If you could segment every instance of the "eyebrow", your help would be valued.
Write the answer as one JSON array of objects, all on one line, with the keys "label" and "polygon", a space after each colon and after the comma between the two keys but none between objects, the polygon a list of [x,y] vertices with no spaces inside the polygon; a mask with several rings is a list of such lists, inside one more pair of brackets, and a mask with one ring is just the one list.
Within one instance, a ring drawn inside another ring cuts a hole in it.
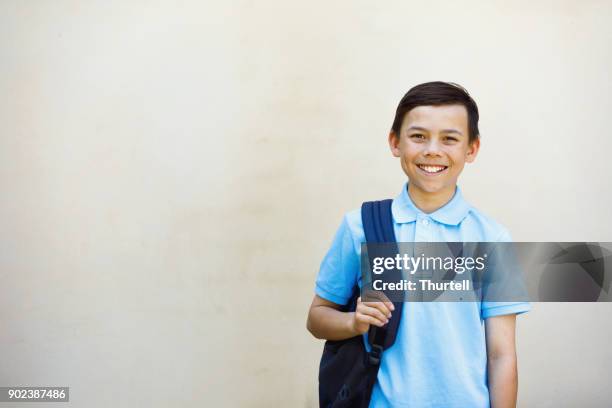
[{"label": "eyebrow", "polygon": [[[420,131],[429,132],[429,130],[425,128],[418,126],[412,126],[408,128],[407,131],[416,130]],[[462,135],[462,132],[458,131],[460,130],[452,129],[444,129],[440,132],[443,133],[455,133],[461,135]]]}]

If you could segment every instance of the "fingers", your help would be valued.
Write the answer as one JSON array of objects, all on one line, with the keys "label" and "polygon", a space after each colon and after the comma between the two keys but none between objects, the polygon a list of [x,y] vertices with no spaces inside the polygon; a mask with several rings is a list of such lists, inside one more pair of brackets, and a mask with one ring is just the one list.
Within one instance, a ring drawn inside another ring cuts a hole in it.
[{"label": "fingers", "polygon": [[364,303],[367,305],[380,302],[384,304],[391,313],[395,308],[393,304],[389,299],[384,292],[380,291],[374,291],[368,290],[365,296],[366,301]]},{"label": "fingers", "polygon": [[358,298],[356,310],[356,319],[361,323],[373,324],[379,327],[381,327],[388,323],[391,316],[391,310],[394,309],[393,304],[389,302],[361,302],[361,298]]},{"label": "fingers", "polygon": [[[380,320],[374,317],[362,314],[356,313],[355,319],[356,318],[358,322],[358,324],[362,324],[373,325],[379,327],[383,327],[386,323],[387,322],[384,323]],[[366,330],[364,331],[367,331],[367,327]]]},{"label": "fingers", "polygon": [[390,317],[392,312],[392,311],[396,310],[392,302],[388,301],[371,301],[361,302],[360,297],[358,300],[358,304],[360,303],[366,306],[375,308],[381,311],[385,316]]}]

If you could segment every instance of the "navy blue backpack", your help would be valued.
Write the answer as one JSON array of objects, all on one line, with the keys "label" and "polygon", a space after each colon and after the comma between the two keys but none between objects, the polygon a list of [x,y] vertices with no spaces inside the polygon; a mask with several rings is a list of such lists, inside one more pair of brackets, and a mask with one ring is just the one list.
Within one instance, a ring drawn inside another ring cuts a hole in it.
[{"label": "navy blue backpack", "polygon": [[[381,328],[371,325],[368,334],[368,339],[371,351],[367,352],[362,335],[339,341],[326,340],[319,368],[319,403],[321,408],[368,408],[373,387],[376,381],[383,351],[392,346],[395,340],[402,312],[403,302],[394,303],[395,309],[388,324]],[[396,242],[391,211],[392,199],[380,201],[364,202],[361,208],[361,213],[366,242],[371,243],[392,243]],[[359,287],[355,286],[349,303],[340,310],[347,312],[355,311],[357,299],[360,295]]]}]

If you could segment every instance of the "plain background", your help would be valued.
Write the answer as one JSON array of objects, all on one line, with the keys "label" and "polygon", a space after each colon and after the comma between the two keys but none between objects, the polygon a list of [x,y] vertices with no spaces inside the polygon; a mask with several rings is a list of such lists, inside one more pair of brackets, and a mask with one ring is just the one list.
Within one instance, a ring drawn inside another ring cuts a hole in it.
[{"label": "plain background", "polygon": [[[482,146],[477,162],[467,167],[459,182],[469,202],[506,225],[516,241],[612,241],[612,185],[610,181],[612,86],[612,4],[608,1],[435,1],[431,2],[315,1],[0,1],[0,385],[70,385],[72,407],[144,406],[311,407],[316,406],[316,375],[322,345],[304,329],[318,266],[344,213],[366,200],[395,197],[406,179],[385,142],[398,101],[411,86],[430,80],[455,81],[466,87],[480,106]],[[539,304],[518,319],[519,407],[609,407],[612,354],[611,304]]]}]

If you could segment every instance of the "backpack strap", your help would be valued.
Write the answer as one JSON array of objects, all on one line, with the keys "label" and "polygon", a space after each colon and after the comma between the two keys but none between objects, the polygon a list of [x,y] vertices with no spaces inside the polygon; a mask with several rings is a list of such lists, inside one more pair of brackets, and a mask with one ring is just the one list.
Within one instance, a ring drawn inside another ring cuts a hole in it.
[{"label": "backpack strap", "polygon": [[[353,366],[335,400],[331,405],[332,408],[367,408],[380,366],[382,352],[394,343],[402,312],[403,302],[394,303],[395,309],[389,322],[385,327],[381,328],[371,325],[368,334],[368,340],[371,347],[370,352],[365,353],[363,361],[353,361]],[[392,199],[379,201],[363,202],[361,209],[362,223],[367,243],[395,243],[394,223],[391,211]],[[348,311],[355,311],[356,300],[360,295],[359,285],[356,285],[351,298],[347,307]],[[361,393],[362,398],[358,403],[349,398],[354,393]],[[364,347],[361,339],[359,338],[362,349]]]},{"label": "backpack strap", "polygon": [[[392,199],[382,200],[383,201],[364,202],[361,209],[362,219],[366,241],[368,243],[395,243],[396,239],[394,231],[394,223],[391,209]],[[369,342],[372,348],[372,351],[376,350],[381,353],[393,345],[396,337],[402,312],[403,302],[394,302],[395,309],[389,322],[385,327],[380,328],[376,326],[371,325],[368,335]]]},{"label": "backpack strap", "polygon": [[[370,400],[372,391],[377,378],[377,374],[380,367],[383,351],[391,346],[395,341],[402,312],[403,302],[394,302],[395,309],[388,324],[381,328],[371,324],[368,334],[368,339],[370,346],[370,352],[366,354],[366,363],[365,390],[365,397],[361,404],[361,408],[367,407]],[[361,208],[362,222],[367,243],[395,243],[394,223],[391,210],[392,199],[382,200],[383,201],[364,202]],[[346,384],[349,389],[355,389],[362,379],[353,372],[349,377]]]},{"label": "backpack strap", "polygon": [[391,198],[380,201],[363,202],[361,209],[361,213],[366,242],[371,243],[396,243],[396,238],[394,232],[394,225],[391,208],[392,202]]}]

